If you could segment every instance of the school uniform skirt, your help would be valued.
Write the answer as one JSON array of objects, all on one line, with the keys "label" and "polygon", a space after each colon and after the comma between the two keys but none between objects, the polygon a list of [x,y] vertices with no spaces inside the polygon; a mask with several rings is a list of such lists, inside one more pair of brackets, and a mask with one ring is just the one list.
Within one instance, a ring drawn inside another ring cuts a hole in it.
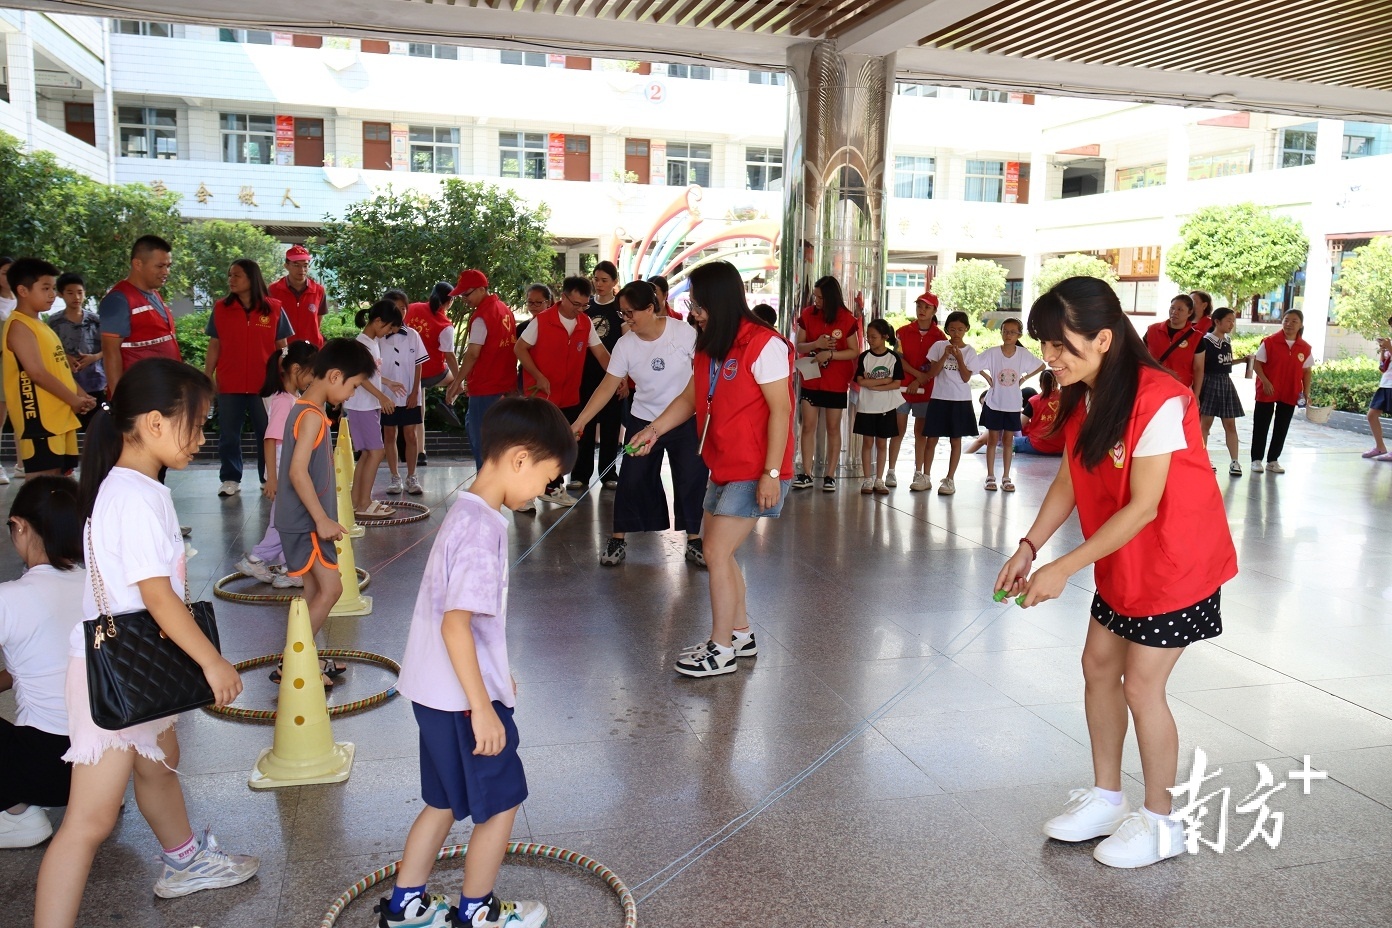
[{"label": "school uniform skirt", "polygon": [[1230,375],[1217,375],[1205,378],[1201,389],[1200,404],[1200,415],[1223,419],[1239,418],[1245,415],[1241,402]]},{"label": "school uniform skirt", "polygon": [[975,437],[978,433],[976,420],[971,400],[951,400],[934,398],[930,400],[924,423],[924,435],[931,437]]}]

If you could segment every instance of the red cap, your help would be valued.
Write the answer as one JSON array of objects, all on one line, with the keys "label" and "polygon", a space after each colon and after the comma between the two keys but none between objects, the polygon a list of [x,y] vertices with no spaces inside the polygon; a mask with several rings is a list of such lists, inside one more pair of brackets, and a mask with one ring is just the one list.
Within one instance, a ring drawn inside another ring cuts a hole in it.
[{"label": "red cap", "polygon": [[922,302],[926,303],[936,310],[939,306],[939,301],[937,297],[930,292],[926,292],[915,299],[915,303]]},{"label": "red cap", "polygon": [[287,262],[310,261],[311,255],[305,246],[301,244],[297,244],[290,247],[286,252],[285,259]]},{"label": "red cap", "polygon": [[488,279],[483,272],[473,269],[466,269],[460,275],[456,286],[449,295],[454,298],[472,289],[488,287]]}]

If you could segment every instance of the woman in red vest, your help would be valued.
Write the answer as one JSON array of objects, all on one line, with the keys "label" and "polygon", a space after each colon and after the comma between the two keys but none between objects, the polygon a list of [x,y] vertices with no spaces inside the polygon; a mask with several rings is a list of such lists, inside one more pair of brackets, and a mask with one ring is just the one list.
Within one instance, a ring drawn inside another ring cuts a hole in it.
[{"label": "woman in red vest", "polygon": [[[1258,383],[1256,390],[1251,453],[1251,471],[1255,474],[1266,472],[1277,474],[1285,473],[1278,459],[1284,445],[1289,425],[1300,397],[1309,395],[1313,362],[1311,347],[1303,338],[1303,313],[1299,310],[1289,310],[1282,319],[1282,331],[1263,340],[1256,353],[1253,366]],[[1266,436],[1274,418],[1269,450]],[[1265,469],[1261,462],[1265,453]]]},{"label": "woman in red vest", "polygon": [[[1065,441],[1064,459],[1031,528],[997,578],[996,590],[1022,596],[1026,608],[1062,596],[1071,576],[1092,565],[1096,587],[1082,660],[1086,711],[1094,764],[1095,785],[1073,790],[1063,813],[1044,824],[1046,836],[1075,843],[1109,835],[1094,850],[1095,859],[1112,867],[1141,867],[1184,852],[1185,836],[1181,822],[1169,816],[1178,759],[1178,733],[1165,696],[1166,681],[1187,644],[1221,634],[1220,586],[1236,575],[1236,557],[1223,506],[1201,437],[1197,403],[1192,393],[1152,359],[1106,281],[1076,277],[1061,282],[1033,304],[1027,326],[1063,391],[1058,419]],[[1145,804],[1133,812],[1122,790],[1122,755],[1129,713],[1134,718],[1144,775]],[[1076,509],[1085,542],[1036,569],[1039,551]]]},{"label": "woman in red vest", "polygon": [[638,456],[649,453],[662,435],[684,424],[695,412],[699,453],[709,469],[710,479],[703,505],[705,513],[703,551],[709,573],[713,625],[710,640],[683,652],[674,668],[681,674],[698,678],[735,672],[737,658],[757,655],[757,645],[748,624],[745,579],[734,556],[761,517],[778,518],[789,489],[793,455],[792,347],[748,308],[742,277],[730,262],[718,261],[696,267],[690,274],[690,313],[698,328],[693,375],[684,389],[652,423],[630,438]]},{"label": "woman in red vest", "polygon": [[245,422],[249,417],[255,435],[259,478],[265,483],[265,462],[262,449],[268,416],[260,395],[271,355],[286,345],[294,330],[279,302],[271,298],[258,263],[248,258],[234,261],[228,272],[229,294],[213,306],[205,331],[209,339],[204,371],[214,382],[218,393],[217,402],[221,485],[217,495],[225,497],[239,493],[242,471],[241,437]]},{"label": "woman in red vest", "polygon": [[1207,291],[1197,290],[1189,292],[1194,308],[1194,325],[1200,336],[1205,335],[1213,329],[1214,323],[1212,316],[1214,309],[1212,297]]},{"label": "woman in red vest", "polygon": [[1187,294],[1180,294],[1173,298],[1170,305],[1168,320],[1155,323],[1148,327],[1145,334],[1145,346],[1161,366],[1171,371],[1185,386],[1192,386],[1194,356],[1200,345],[1201,335],[1193,324],[1195,310],[1192,298]]},{"label": "woman in red vest", "polygon": [[825,413],[826,457],[824,465],[823,490],[833,493],[836,489],[835,477],[842,447],[841,422],[848,403],[848,391],[861,350],[861,339],[856,318],[845,305],[840,284],[834,277],[825,276],[814,283],[811,306],[804,308],[796,324],[795,339],[797,352],[815,359],[819,367],[818,377],[802,379],[802,417],[801,440],[803,472],[798,474],[792,484],[793,488],[802,489],[813,487],[814,481],[810,473],[814,465],[819,410]]}]

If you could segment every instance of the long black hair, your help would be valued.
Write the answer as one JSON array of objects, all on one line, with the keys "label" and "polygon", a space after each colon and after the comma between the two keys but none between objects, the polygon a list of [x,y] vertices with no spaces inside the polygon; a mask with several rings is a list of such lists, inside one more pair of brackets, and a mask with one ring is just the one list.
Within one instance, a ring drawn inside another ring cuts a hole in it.
[{"label": "long black hair", "polygon": [[[251,303],[243,308],[250,312],[254,311],[266,315],[269,311],[266,305],[268,294],[268,288],[258,263],[252,259],[242,258],[232,262],[232,266],[240,268],[248,279],[250,286],[249,298]],[[226,299],[230,303],[235,297],[230,291]]]},{"label": "long black hair", "polygon": [[99,411],[88,427],[82,452],[80,489],[83,518],[90,516],[100,486],[120,457],[125,441],[135,437],[138,418],[151,412],[156,412],[183,427],[185,440],[190,440],[201,429],[213,395],[213,383],[204,373],[189,365],[169,358],[153,357],[131,366],[120,379],[104,411]]},{"label": "long black hair", "polygon": [[391,326],[399,328],[403,325],[403,315],[399,307],[394,301],[387,299],[379,300],[369,308],[360,310],[355,314],[355,323],[360,329],[366,327],[370,322],[380,320]]},{"label": "long black hair", "polygon": [[772,328],[749,309],[746,299],[743,278],[732,263],[721,260],[701,265],[693,269],[689,276],[691,300],[705,311],[707,319],[697,336],[696,349],[714,360],[723,361],[732,348],[742,320],[766,328]]},{"label": "long black hair", "polygon": [[13,500],[9,515],[11,519],[19,518],[27,522],[43,544],[46,559],[57,570],[71,570],[83,561],[82,536],[84,517],[80,509],[78,483],[69,477],[54,475],[41,475],[28,478]]},{"label": "long black hair", "polygon": [[273,353],[267,363],[266,376],[259,394],[262,398],[268,398],[284,391],[284,375],[289,373],[293,366],[297,365],[309,369],[317,350],[313,344],[303,341],[296,341],[291,343],[284,349]]},{"label": "long black hair", "polygon": [[451,302],[450,293],[454,287],[449,283],[444,281],[439,281],[433,287],[428,300],[429,306],[432,313],[438,312],[446,305]]},{"label": "long black hair", "polygon": [[[1074,451],[1088,470],[1098,466],[1123,436],[1133,413],[1141,367],[1163,371],[1123,312],[1118,297],[1107,282],[1092,277],[1073,277],[1062,281],[1034,302],[1028,317],[1028,335],[1042,343],[1056,343],[1073,356],[1082,356],[1073,339],[1094,340],[1103,329],[1112,332],[1111,346],[1103,356],[1091,393],[1091,402]],[[1076,408],[1087,400],[1089,386],[1080,382],[1062,387],[1059,413],[1050,434],[1059,432]]]},{"label": "long black hair", "polygon": [[835,277],[828,275],[817,280],[814,284],[814,289],[820,290],[822,297],[822,307],[820,311],[823,321],[830,323],[834,322],[841,309],[845,306],[842,288]]}]

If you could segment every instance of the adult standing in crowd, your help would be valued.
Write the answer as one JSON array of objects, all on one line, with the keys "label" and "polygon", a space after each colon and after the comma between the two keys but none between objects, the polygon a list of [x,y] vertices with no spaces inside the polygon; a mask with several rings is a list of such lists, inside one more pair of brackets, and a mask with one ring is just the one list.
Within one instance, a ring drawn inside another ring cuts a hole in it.
[{"label": "adult standing in crowd", "polygon": [[1196,330],[1201,336],[1205,335],[1214,328],[1214,309],[1212,297],[1208,292],[1200,290],[1190,291],[1190,296],[1194,306],[1194,323]]},{"label": "adult standing in crowd", "polygon": [[669,300],[670,286],[668,279],[665,275],[653,275],[647,278],[647,282],[654,287],[658,303],[657,315],[682,321],[685,317],[672,306]]},{"label": "adult standing in crowd", "polygon": [[[1299,310],[1290,310],[1283,317],[1282,330],[1268,337],[1261,342],[1254,359],[1254,372],[1258,381],[1256,392],[1251,453],[1251,473],[1258,474],[1265,472],[1279,474],[1286,472],[1279,460],[1293,414],[1301,396],[1308,397],[1311,383],[1313,358],[1311,347],[1303,338],[1303,313]],[[1267,447],[1268,429],[1271,429],[1271,445]],[[1266,462],[1264,467],[1262,460],[1264,453]]]},{"label": "adult standing in crowd", "polygon": [[1200,346],[1200,335],[1194,325],[1194,300],[1187,294],[1180,294],[1171,299],[1168,320],[1157,322],[1148,327],[1145,334],[1145,345],[1159,364],[1169,370],[1187,387],[1193,387],[1194,357]]},{"label": "adult standing in crowd", "polygon": [[476,468],[482,468],[482,423],[484,414],[500,397],[517,391],[517,363],[514,348],[516,337],[516,321],[511,309],[497,296],[489,292],[487,275],[476,269],[465,269],[448,297],[462,297],[472,310],[468,328],[468,343],[459,367],[458,377],[447,391],[447,404],[451,404],[466,389],[469,397],[466,419],[466,428]]},{"label": "adult standing in crowd", "polygon": [[[425,391],[437,386],[449,387],[459,380],[459,365],[456,353],[456,329],[449,315],[455,298],[450,295],[452,288],[448,282],[442,281],[434,285],[427,302],[410,303],[404,311],[406,326],[416,330],[428,355],[420,370],[422,395],[420,406],[423,418]],[[426,464],[424,418],[420,424],[410,427],[414,432],[417,452],[416,463],[422,466]],[[453,410],[446,404],[447,418],[453,418]],[[456,418],[452,424],[459,425]]]},{"label": "adult standing in crowd", "polygon": [[890,441],[889,462],[885,483],[890,489],[898,485],[894,470],[902,443],[907,433],[911,414],[914,421],[913,445],[915,466],[911,489],[917,491],[927,490],[932,486],[927,475],[931,464],[925,458],[927,442],[924,425],[932,392],[932,379],[925,377],[929,366],[928,351],[936,342],[948,340],[937,321],[938,298],[930,292],[926,292],[915,300],[915,319],[896,330],[905,377],[903,382],[902,403],[898,410],[898,436]]},{"label": "adult standing in crowd", "polygon": [[854,377],[856,361],[861,351],[861,337],[855,317],[845,305],[839,282],[833,276],[825,276],[815,282],[812,293],[812,305],[804,308],[797,322],[794,341],[797,354],[812,357],[818,366],[818,376],[802,379],[801,412],[802,416],[801,437],[802,470],[791,483],[794,489],[811,488],[814,482],[811,472],[815,462],[819,412],[825,415],[826,459],[824,463],[823,491],[836,491],[835,477],[842,448],[842,419],[848,404],[848,389]]},{"label": "adult standing in crowd", "polygon": [[243,472],[242,431],[249,418],[255,437],[260,482],[265,483],[264,440],[268,413],[260,395],[270,357],[286,345],[293,332],[292,323],[278,301],[270,297],[257,261],[243,258],[233,262],[228,271],[228,295],[214,305],[204,333],[209,337],[204,370],[217,389],[220,473],[219,497],[238,495]]},{"label": "adult standing in crowd", "polygon": [[735,556],[761,517],[778,518],[789,490],[788,476],[793,462],[792,346],[749,311],[740,272],[729,262],[717,261],[695,267],[690,276],[691,314],[698,328],[693,374],[682,391],[653,422],[631,438],[638,456],[650,453],[662,437],[689,421],[695,412],[699,451],[711,474],[704,502],[703,550],[709,572],[713,627],[708,641],[682,653],[674,667],[682,676],[703,677],[736,672],[737,658],[757,655],[757,644],[748,624],[745,581]]},{"label": "adult standing in crowd", "polygon": [[175,360],[182,360],[174,329],[173,315],[163,302],[158,289],[167,281],[172,265],[172,247],[165,239],[153,235],[143,235],[132,244],[129,275],[113,287],[99,303],[98,310],[101,323],[103,364],[107,379],[109,393],[113,395],[121,377],[128,368],[147,357],[165,357]]},{"label": "adult standing in crowd", "polygon": [[94,399],[97,405],[90,411],[78,415],[84,430],[106,399],[106,377],[102,362],[102,352],[100,318],[95,312],[85,309],[86,300],[85,281],[80,275],[70,272],[59,276],[55,287],[64,302],[64,309],[47,317],[48,323],[60,340],[72,371],[76,385]]},{"label": "adult standing in crowd", "polygon": [[[618,485],[618,476],[611,471],[619,451],[619,439],[625,400],[628,395],[628,383],[624,382],[610,401],[591,421],[578,439],[578,455],[568,486],[569,490],[579,490],[587,486],[593,476],[597,449],[599,471],[603,476],[603,487],[612,489]],[[606,351],[610,353],[623,333],[623,322],[617,303],[618,270],[612,261],[600,261],[592,273],[593,290],[587,313]],[[586,358],[580,393],[581,404],[587,403],[605,377],[605,367],[592,356]]]},{"label": "adult standing in crowd", "polygon": [[[709,471],[700,456],[694,416],[672,427],[655,442],[650,454],[626,460],[620,472],[614,503],[612,533],[600,558],[601,565],[614,566],[626,559],[626,533],[675,529],[686,532],[685,558],[693,564],[705,564],[701,537],[702,507]],[[630,329],[616,344],[605,378],[575,422],[577,434],[604,407],[624,381],[631,379],[636,386],[632,407],[623,422],[627,435],[636,436],[659,416],[691,381],[697,334],[691,326],[659,314],[659,289],[649,283],[635,280],[618,293],[619,308]],[[660,475],[664,451],[671,465],[674,496],[675,526],[669,517],[667,499]]]},{"label": "adult standing in crowd", "polygon": [[321,317],[328,312],[326,293],[321,284],[308,275],[311,254],[305,246],[296,243],[288,249],[285,256],[285,275],[271,284],[269,288],[269,296],[279,302],[290,321],[293,331],[291,341],[307,341],[316,347],[322,347],[324,340],[321,330]]}]

